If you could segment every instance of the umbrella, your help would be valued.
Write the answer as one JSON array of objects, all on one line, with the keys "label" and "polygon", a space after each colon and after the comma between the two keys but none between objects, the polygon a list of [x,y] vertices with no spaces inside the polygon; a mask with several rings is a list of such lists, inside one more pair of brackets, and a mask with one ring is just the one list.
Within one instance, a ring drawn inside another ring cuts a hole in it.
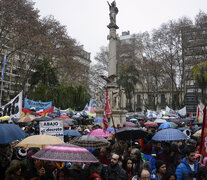
[{"label": "umbrella", "polygon": [[72,119],[65,119],[64,118],[63,123],[66,123],[71,126],[75,124],[74,123]]},{"label": "umbrella", "polygon": [[94,123],[102,123],[103,122],[103,118],[99,118],[95,120]]},{"label": "umbrella", "polygon": [[178,125],[177,124],[173,122],[169,122],[172,126],[172,127],[176,128]]},{"label": "umbrella", "polygon": [[12,124],[0,124],[0,144],[7,144],[16,140],[20,140],[24,138],[25,138],[26,135],[19,126]]},{"label": "umbrella", "polygon": [[81,136],[81,134],[76,130],[65,130],[64,132],[64,136],[71,136],[76,137],[77,136]]},{"label": "umbrella", "polygon": [[72,144],[64,143],[66,144],[60,144],[49,146],[45,147],[47,148],[42,149],[33,155],[32,158],[43,160],[53,161],[66,162],[98,162],[98,161],[93,154],[92,154],[86,149],[82,147],[77,146]]},{"label": "umbrella", "polygon": [[43,148],[50,145],[59,144],[64,143],[61,139],[55,136],[47,135],[32,135],[34,136],[30,136],[24,139],[15,146],[20,147],[21,147],[21,146],[26,148],[35,147],[39,148]]},{"label": "umbrella", "polygon": [[147,127],[157,127],[158,125],[158,124],[154,122],[149,121],[143,124]]},{"label": "umbrella", "polygon": [[10,116],[2,116],[1,118],[0,116],[0,121],[3,121],[11,119],[10,118]]},{"label": "umbrella", "polygon": [[168,122],[164,122],[166,123],[161,124],[158,129],[162,129],[171,128],[173,126]]},{"label": "umbrella", "polygon": [[167,122],[166,120],[162,119],[157,119],[153,122],[158,123],[159,123],[159,124]]},{"label": "umbrella", "polygon": [[69,127],[71,126],[67,123],[63,122],[63,126],[64,128]]},{"label": "umbrella", "polygon": [[152,140],[159,141],[170,141],[179,140],[183,140],[188,138],[188,136],[184,134],[184,133],[177,129],[165,129],[158,131],[152,138]]},{"label": "umbrella", "polygon": [[123,125],[126,127],[137,127],[137,125],[132,122],[125,122]]},{"label": "umbrella", "polygon": [[25,116],[18,121],[18,123],[30,122],[35,119],[35,116],[31,115],[27,115]]},{"label": "umbrella", "polygon": [[61,115],[63,116],[59,116],[59,118],[64,119],[69,119],[69,117],[65,115]]},{"label": "umbrella", "polygon": [[40,118],[36,117],[38,118],[33,119],[33,121],[49,121],[53,119],[50,117],[38,117]]},{"label": "umbrella", "polygon": [[130,127],[126,127],[124,128],[123,128],[117,132],[117,136],[119,139],[126,140],[130,140],[139,139],[145,137],[147,136],[145,135],[149,134],[144,130],[140,128]]},{"label": "umbrella", "polygon": [[114,136],[110,133],[106,131],[105,133],[103,129],[96,129],[91,131],[86,135],[92,135],[102,137],[111,137]]},{"label": "umbrella", "polygon": [[108,147],[110,144],[110,142],[104,138],[96,136],[90,135],[84,135],[80,137],[74,137],[76,138],[72,139],[70,143],[76,145],[89,149],[98,149],[102,147]]},{"label": "umbrella", "polygon": [[201,137],[201,135],[202,129],[201,129],[197,131],[192,135],[196,137]]},{"label": "umbrella", "polygon": [[180,124],[180,121],[177,119],[173,119],[169,121],[173,122],[177,124]]},{"label": "umbrella", "polygon": [[[114,127],[108,127],[107,130],[109,132],[115,132]],[[116,133],[118,130],[119,129],[116,129]]]},{"label": "umbrella", "polygon": [[128,121],[132,121],[133,122],[138,120],[136,118],[132,118]]}]

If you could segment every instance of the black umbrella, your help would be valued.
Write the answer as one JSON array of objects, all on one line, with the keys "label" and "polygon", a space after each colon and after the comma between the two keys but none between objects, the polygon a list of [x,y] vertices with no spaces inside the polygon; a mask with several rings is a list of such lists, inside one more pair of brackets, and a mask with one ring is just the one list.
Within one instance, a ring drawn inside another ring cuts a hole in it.
[{"label": "black umbrella", "polygon": [[118,131],[117,133],[117,137],[122,140],[133,140],[142,138],[147,136],[148,132],[140,128],[131,127],[128,127],[124,128]]}]

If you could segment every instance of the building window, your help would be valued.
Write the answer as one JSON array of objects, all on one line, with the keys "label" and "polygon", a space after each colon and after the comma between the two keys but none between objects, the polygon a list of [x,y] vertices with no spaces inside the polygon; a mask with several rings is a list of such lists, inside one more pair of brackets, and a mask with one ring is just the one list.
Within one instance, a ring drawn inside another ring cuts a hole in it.
[{"label": "building window", "polygon": [[153,105],[154,99],[152,94],[149,94],[148,97],[148,103],[149,105]]},{"label": "building window", "polygon": [[161,105],[165,105],[165,95],[163,94],[161,94]]},{"label": "building window", "polygon": [[141,104],[141,95],[137,95],[137,105],[140,106]]}]

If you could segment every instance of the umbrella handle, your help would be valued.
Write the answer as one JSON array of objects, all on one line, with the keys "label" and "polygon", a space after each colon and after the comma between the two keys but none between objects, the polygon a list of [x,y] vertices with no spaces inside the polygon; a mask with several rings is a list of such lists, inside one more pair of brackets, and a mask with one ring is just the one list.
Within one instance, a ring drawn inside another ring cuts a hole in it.
[{"label": "umbrella handle", "polygon": [[41,160],[41,168],[44,167],[44,162],[45,161]]},{"label": "umbrella handle", "polygon": [[59,170],[63,169],[65,165],[64,162],[55,162],[56,165]]}]

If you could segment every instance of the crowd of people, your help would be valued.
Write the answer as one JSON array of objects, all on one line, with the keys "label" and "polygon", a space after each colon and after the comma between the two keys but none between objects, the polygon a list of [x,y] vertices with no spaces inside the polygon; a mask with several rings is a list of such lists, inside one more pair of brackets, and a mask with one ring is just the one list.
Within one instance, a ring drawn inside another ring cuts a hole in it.
[{"label": "crowd of people", "polygon": [[[145,127],[143,122],[141,125],[148,132],[147,136],[141,139],[137,139],[132,141],[118,140],[115,136],[115,132],[112,138],[108,139],[110,142],[110,146],[97,149],[90,149],[90,151],[99,161],[95,163],[69,162],[60,162],[42,161],[31,157],[40,150],[37,148],[32,148],[26,149],[23,147],[15,147],[17,141],[7,144],[0,144],[0,179],[11,180],[62,180],[88,180],[138,180],[136,179],[145,180],[183,180],[181,179],[192,180],[198,179],[203,180],[207,180],[207,157],[203,157],[199,152],[199,147],[200,139],[192,136],[185,140],[162,142],[152,140],[153,135],[159,130],[151,126]],[[25,124],[20,126],[28,136],[39,134],[38,122],[33,122],[29,125]],[[93,129],[102,128],[98,125],[82,126],[78,125],[70,126],[70,128],[78,130],[81,134],[86,134]],[[185,122],[184,126],[190,129],[193,128],[192,121],[190,125]],[[73,137],[65,137],[65,142],[69,144]],[[148,120],[144,120],[145,123]],[[124,128],[119,126],[118,128]]]}]

